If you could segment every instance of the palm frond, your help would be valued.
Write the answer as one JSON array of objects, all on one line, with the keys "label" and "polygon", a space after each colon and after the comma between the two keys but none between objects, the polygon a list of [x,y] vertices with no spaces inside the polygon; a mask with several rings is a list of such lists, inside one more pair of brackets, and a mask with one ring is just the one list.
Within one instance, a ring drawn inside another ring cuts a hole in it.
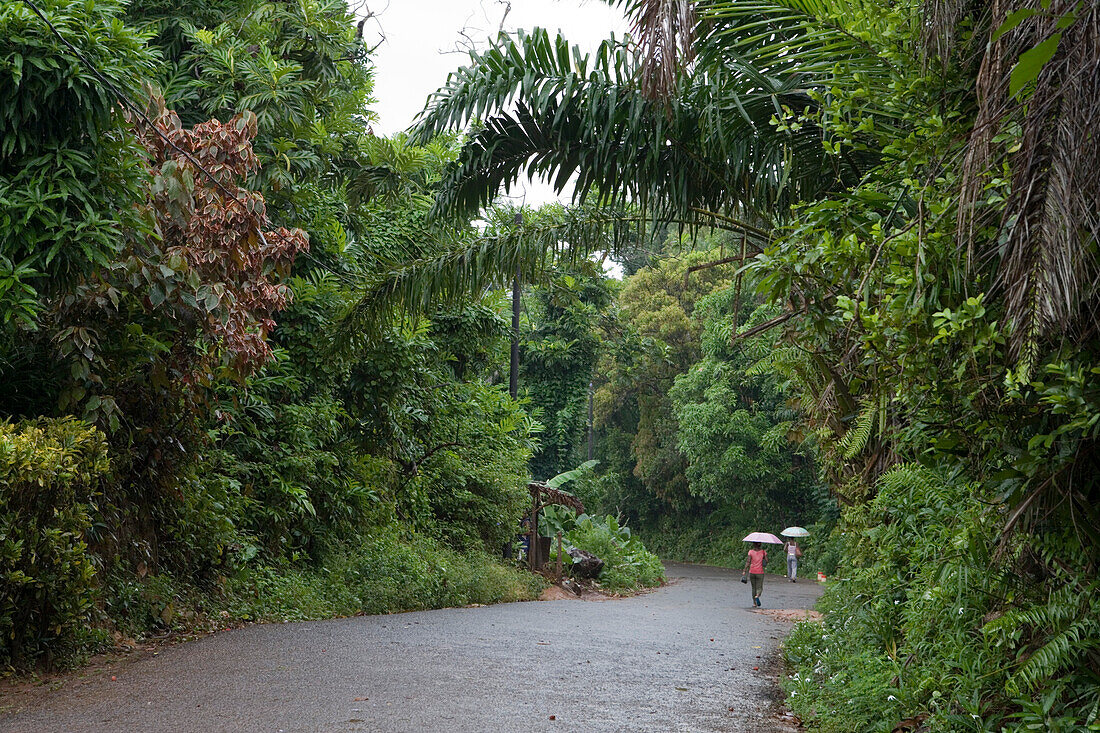
[{"label": "palm frond", "polygon": [[457,230],[440,230],[440,236],[449,236],[434,254],[402,263],[369,278],[358,301],[344,318],[337,339],[346,343],[358,333],[375,333],[392,323],[393,313],[403,317],[414,317],[428,313],[442,305],[455,304],[467,297],[476,296],[488,290],[509,287],[517,272],[525,283],[541,282],[553,262],[576,263],[594,252],[615,252],[632,237],[644,222],[637,212],[579,207],[545,207],[534,221],[510,228],[494,227],[479,235]]},{"label": "palm frond", "polygon": [[449,74],[444,86],[430,96],[414,127],[414,137],[423,142],[447,130],[461,129],[472,120],[483,119],[517,99],[530,100],[547,99],[567,94],[578,87],[606,85],[627,87],[635,77],[636,65],[625,43],[612,37],[601,43],[592,54],[584,54],[560,35],[552,38],[545,29],[536,28],[529,32],[519,31],[513,39],[504,33],[484,51],[471,51],[469,64]]},{"label": "palm frond", "polygon": [[471,55],[472,65],[451,75],[446,86],[431,98],[414,132],[421,140],[451,127],[488,117],[470,137],[437,202],[437,210],[466,214],[486,204],[524,173],[547,176],[559,192],[575,177],[575,200],[583,201],[591,193],[603,201],[620,205],[630,202],[661,217],[691,216],[694,209],[734,211],[748,209],[764,221],[792,203],[856,181],[863,161],[825,155],[821,131],[810,123],[793,130],[772,125],[772,117],[816,106],[801,80],[716,68],[679,79],[675,96],[663,105],[638,91],[636,64],[621,43],[607,40],[593,56],[582,56],[562,38],[552,39],[542,29],[515,37],[502,37],[485,53]]},{"label": "palm frond", "polygon": [[[748,67],[767,75],[796,75],[809,85],[821,83],[849,83],[859,73],[862,83],[886,78],[891,64],[871,38],[880,41],[893,19],[888,21],[880,3],[869,0],[700,0],[698,11],[701,29],[698,42],[700,63],[733,67]],[[918,24],[920,3],[909,3],[911,23]],[[903,3],[894,12],[904,9]]]}]

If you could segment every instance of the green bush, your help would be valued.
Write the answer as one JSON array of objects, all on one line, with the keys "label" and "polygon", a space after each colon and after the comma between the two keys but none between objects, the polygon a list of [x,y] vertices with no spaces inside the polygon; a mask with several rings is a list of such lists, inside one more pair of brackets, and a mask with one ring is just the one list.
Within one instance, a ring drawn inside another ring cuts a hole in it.
[{"label": "green bush", "polygon": [[330,551],[316,569],[278,569],[264,566],[243,570],[229,583],[227,611],[231,617],[248,620],[287,621],[364,614],[378,614],[468,605],[531,600],[546,586],[541,577],[503,565],[483,552],[459,553],[426,536],[400,532],[395,526],[373,530],[358,543],[346,543]]},{"label": "green bush", "polygon": [[[820,602],[824,624],[800,624],[786,642],[786,656],[795,673],[787,682],[790,707],[817,731],[892,731],[904,718],[923,717],[922,730],[937,733],[1031,730],[1058,731],[1095,731],[1100,711],[1100,687],[1096,686],[1095,653],[1100,643],[1100,583],[1073,585],[1072,574],[1084,555],[1072,528],[1053,528],[996,553],[1002,514],[980,487],[916,465],[900,465],[881,477],[877,496],[866,506],[848,508],[837,533],[845,561]],[[1028,579],[1019,569],[1042,561],[1054,569],[1043,582]]]},{"label": "green bush", "polygon": [[88,619],[94,600],[96,573],[83,536],[91,524],[89,509],[97,479],[108,470],[106,438],[97,430],[71,418],[18,423],[0,423],[0,578],[0,663],[24,667]]},{"label": "green bush", "polygon": [[784,644],[788,660],[797,670],[787,678],[783,685],[789,695],[788,706],[807,721],[813,721],[814,730],[823,733],[849,733],[872,730],[891,731],[901,716],[902,708],[897,689],[890,684],[898,672],[898,665],[885,656],[849,647],[843,634],[830,633],[820,622],[805,622],[796,626]]},{"label": "green bush", "polygon": [[[563,531],[564,546],[579,548],[595,555],[605,562],[599,578],[601,586],[612,591],[627,591],[641,588],[659,586],[664,580],[664,569],[657,555],[647,550],[640,538],[632,534],[629,527],[619,525],[618,520],[611,516],[598,517],[582,515],[573,520],[568,512],[553,512],[549,517],[548,528],[555,528],[560,524]],[[557,560],[557,548],[552,547],[551,560]],[[563,560],[567,565],[572,562],[572,558],[564,556]]]},{"label": "green bush", "polygon": [[154,73],[155,53],[147,48],[148,34],[120,22],[124,4],[115,0],[80,2],[52,0],[38,3],[45,16],[76,49],[64,45],[25,3],[0,3],[0,153],[0,195],[5,215],[0,222],[0,324],[14,319],[30,325],[47,304],[39,294],[41,275],[49,277],[49,291],[56,292],[59,285],[72,285],[77,276],[105,263],[122,247],[124,228],[142,230],[145,226],[132,202],[140,200],[139,183],[144,174],[143,160],[103,79],[134,95]]}]

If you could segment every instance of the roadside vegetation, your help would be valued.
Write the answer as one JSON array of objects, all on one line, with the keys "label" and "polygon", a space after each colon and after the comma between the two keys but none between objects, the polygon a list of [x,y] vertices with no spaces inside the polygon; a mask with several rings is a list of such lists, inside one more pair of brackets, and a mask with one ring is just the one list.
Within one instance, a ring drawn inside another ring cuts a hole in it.
[{"label": "roadside vegetation", "polygon": [[[630,220],[637,234],[610,229],[618,251],[659,255],[622,259],[653,268],[625,282],[617,301],[620,316],[600,370],[596,404],[604,472],[585,496],[603,510],[653,520],[657,547],[679,547],[687,529],[704,538],[711,527],[777,527],[793,516],[833,531],[814,555],[835,568],[823,625],[799,628],[788,649],[798,680],[791,699],[809,726],[833,730],[1090,730],[1100,715],[1100,636],[1097,456],[1100,436],[1098,151],[1098,5],[1075,2],[1016,3],[741,0],[621,0],[635,27],[631,40],[609,40],[591,57],[572,54],[567,40],[542,31],[504,38],[477,54],[431,99],[417,130],[422,137],[475,124],[440,201],[460,209],[486,204],[505,183],[528,171],[577,182],[579,199],[600,206],[587,221],[598,232]],[[715,248],[689,273],[660,279],[698,251]],[[717,274],[713,292],[692,292]]]},{"label": "roadside vegetation", "polygon": [[[546,315],[524,329],[524,391],[514,400],[507,393],[509,304],[498,288],[442,300],[428,313],[408,315],[393,307],[364,315],[355,307],[383,273],[484,238],[468,219],[442,222],[430,214],[445,168],[461,150],[456,135],[442,135],[421,145],[371,133],[371,58],[344,1],[282,3],[95,3],[43,0],[0,6],[0,200],[4,207],[0,256],[0,665],[10,670],[67,666],[124,638],[144,638],[250,620],[286,620],[537,598],[546,582],[502,560],[503,548],[518,534],[532,471],[566,469],[576,419],[536,377],[572,367],[540,356],[539,345],[556,337],[556,313],[589,295],[557,296],[554,282],[570,282],[550,259],[528,300]],[[603,279],[590,279],[597,298]]]},{"label": "roadside vegetation", "polygon": [[[152,634],[195,612],[239,619],[301,618],[532,597],[542,582],[497,561],[530,501],[525,487],[595,459],[598,467],[571,486],[590,514],[555,518],[570,545],[606,554],[605,586],[623,589],[660,582],[656,556],[740,566],[742,533],[799,524],[811,530],[802,568],[828,572],[823,622],[799,625],[788,640],[790,705],[810,728],[825,731],[1087,731],[1100,727],[1100,465],[1100,144],[1100,6],[1092,2],[986,3],[963,0],[611,0],[633,19],[634,32],[584,56],[544,29],[497,37],[448,78],[408,134],[382,139],[370,131],[370,55],[343,0],[203,3],[23,1],[0,4],[0,606],[1,661],[18,669],[71,657],[113,629]],[[574,205],[521,209],[497,204],[498,193],[529,172],[576,185]],[[509,394],[511,339],[518,340],[518,388]],[[518,334],[511,327],[511,290],[521,294]],[[621,281],[604,274],[608,260],[623,268]]]}]

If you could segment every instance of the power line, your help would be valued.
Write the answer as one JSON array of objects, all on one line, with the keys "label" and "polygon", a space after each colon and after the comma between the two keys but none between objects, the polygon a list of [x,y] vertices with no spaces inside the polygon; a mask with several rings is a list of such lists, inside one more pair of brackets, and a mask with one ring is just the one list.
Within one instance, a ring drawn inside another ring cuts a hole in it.
[{"label": "power line", "polygon": [[[80,51],[76,46],[66,39],[32,0],[21,0],[25,5],[47,25],[52,32],[116,98],[125,107],[143,122],[156,135],[185,158],[211,181],[229,200],[238,205],[252,223],[261,242],[266,246],[267,240],[258,222],[242,201],[197,160],[189,151],[183,149],[161,131],[142,109],[133,102]],[[342,274],[319,260],[305,249],[300,254],[348,285],[355,285]],[[287,245],[294,245],[291,241],[276,230],[272,232]]]}]

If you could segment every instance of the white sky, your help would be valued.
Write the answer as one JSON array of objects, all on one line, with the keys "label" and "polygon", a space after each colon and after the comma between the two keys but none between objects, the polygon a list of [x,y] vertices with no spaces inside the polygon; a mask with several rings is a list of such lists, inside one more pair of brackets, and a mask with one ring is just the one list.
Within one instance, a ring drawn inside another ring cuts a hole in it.
[{"label": "white sky", "polygon": [[[369,47],[376,44],[384,33],[385,39],[374,53],[375,72],[374,109],[380,119],[374,126],[378,134],[389,135],[406,129],[423,106],[428,95],[443,85],[449,72],[467,63],[468,55],[454,51],[464,40],[461,31],[483,47],[485,39],[495,36],[507,4],[511,8],[505,19],[505,30],[528,29],[538,26],[554,32],[560,29],[569,41],[585,50],[591,50],[612,33],[620,36],[629,29],[621,11],[597,0],[416,0],[387,0],[361,0],[360,17],[368,10],[376,14],[364,27],[364,37]],[[535,205],[556,198],[548,185],[522,181],[510,191],[513,196],[527,195],[526,203]]]}]

